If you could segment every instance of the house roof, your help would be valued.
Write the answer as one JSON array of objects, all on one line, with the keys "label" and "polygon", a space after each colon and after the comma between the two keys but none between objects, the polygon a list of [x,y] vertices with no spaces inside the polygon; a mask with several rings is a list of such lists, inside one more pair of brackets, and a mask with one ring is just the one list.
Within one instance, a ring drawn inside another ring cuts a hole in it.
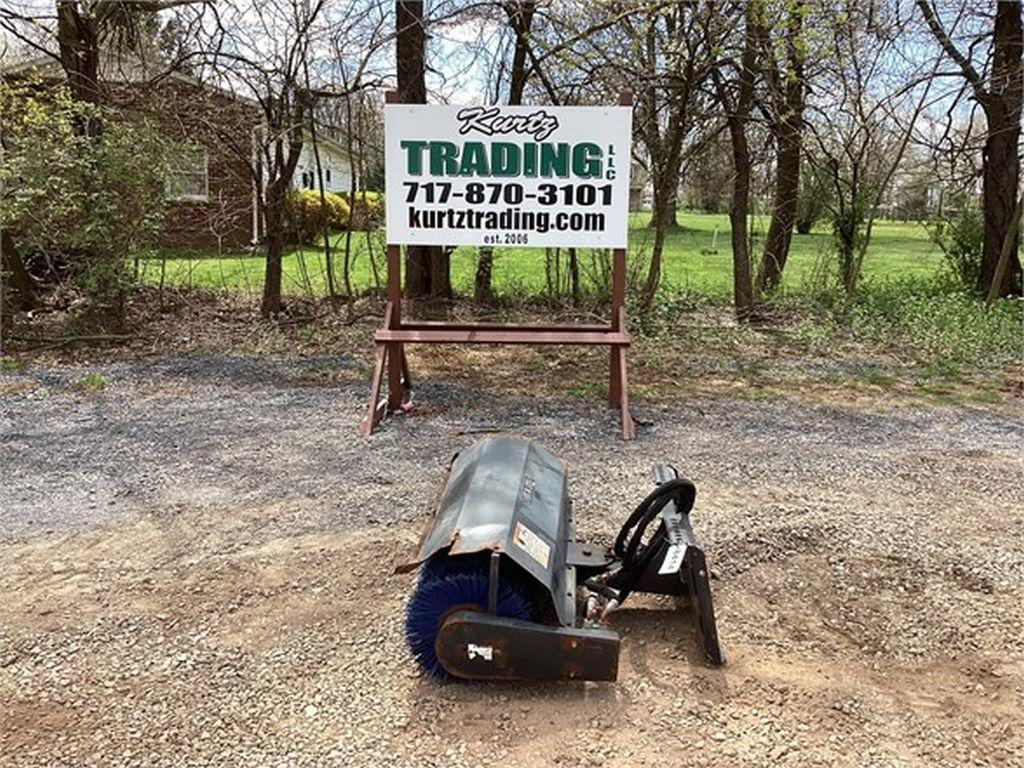
[{"label": "house roof", "polygon": [[[131,56],[111,55],[100,57],[99,77],[100,81],[139,84],[153,83],[167,79],[216,92],[243,103],[258,107],[258,101],[231,90],[202,80],[190,74],[169,68],[162,63],[147,58],[143,55]],[[42,55],[0,66],[0,75],[15,75],[36,73],[42,77],[63,78],[64,72],[60,62],[53,56]],[[350,161],[355,157],[343,144],[318,129],[316,138],[317,144],[348,157]],[[312,143],[312,133],[307,129],[303,129],[303,140]]]},{"label": "house roof", "polygon": [[[99,77],[103,82],[142,83],[168,78],[194,83],[200,82],[185,73],[170,68],[142,53],[131,56],[112,55],[105,49],[101,49],[99,65]],[[64,77],[60,60],[54,55],[45,54],[0,66],[0,73],[5,75],[37,73],[45,77]]]},{"label": "house roof", "polygon": [[[347,149],[342,143],[318,131],[316,137],[316,141],[319,146],[328,148],[349,158],[350,161],[354,159],[354,154]],[[303,140],[312,143],[312,135],[308,129],[304,129],[303,134]]]},{"label": "house roof", "polygon": [[[102,47],[99,65],[99,81],[113,83],[146,84],[168,79],[217,92],[243,103],[258,106],[258,101],[231,90],[202,80],[192,75],[173,68],[142,53],[126,56],[111,53]],[[4,75],[36,73],[43,77],[64,78],[63,66],[56,57],[51,55],[41,55],[0,67],[0,74]]]}]

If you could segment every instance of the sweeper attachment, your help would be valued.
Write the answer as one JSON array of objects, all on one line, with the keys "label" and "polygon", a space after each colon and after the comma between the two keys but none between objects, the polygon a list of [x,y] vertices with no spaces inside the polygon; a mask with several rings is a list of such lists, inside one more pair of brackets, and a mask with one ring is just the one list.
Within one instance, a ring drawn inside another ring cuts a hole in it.
[{"label": "sweeper attachment", "polygon": [[610,616],[634,592],[679,596],[690,603],[705,661],[713,667],[722,664],[704,552],[695,543],[689,517],[695,498],[695,487],[667,464],[654,467],[656,487],[629,516],[611,548],[576,540],[564,463],[536,443],[503,437],[480,441],[455,458],[415,561],[398,570],[419,569],[418,582],[406,608],[406,635],[412,655],[423,669],[441,679],[531,679],[616,680],[621,638],[607,626]]}]

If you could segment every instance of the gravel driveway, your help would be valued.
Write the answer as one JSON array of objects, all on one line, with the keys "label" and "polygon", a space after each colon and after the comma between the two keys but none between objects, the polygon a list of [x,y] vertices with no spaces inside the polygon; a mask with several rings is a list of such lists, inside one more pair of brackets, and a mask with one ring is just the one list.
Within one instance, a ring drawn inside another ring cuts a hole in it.
[{"label": "gravel driveway", "polygon": [[[259,359],[212,357],[163,357],[91,367],[110,382],[102,393],[75,389],[85,370],[56,367],[0,376],[0,765],[677,765],[1024,765],[1024,424],[1019,413],[965,408],[870,412],[790,402],[711,401],[634,409],[641,422],[635,443],[619,442],[614,415],[593,400],[513,400],[433,381],[422,385],[413,417],[393,419],[367,443],[355,434],[366,396],[365,371],[346,358]],[[625,639],[617,685],[439,686],[420,678],[403,653],[399,619],[411,577],[389,575],[417,539],[432,494],[452,453],[494,428],[539,440],[568,461],[581,532],[607,541],[650,484],[649,465],[667,458],[698,484],[695,525],[712,562],[726,668],[709,671],[698,664],[687,618],[652,599],[639,599],[614,620]]]}]

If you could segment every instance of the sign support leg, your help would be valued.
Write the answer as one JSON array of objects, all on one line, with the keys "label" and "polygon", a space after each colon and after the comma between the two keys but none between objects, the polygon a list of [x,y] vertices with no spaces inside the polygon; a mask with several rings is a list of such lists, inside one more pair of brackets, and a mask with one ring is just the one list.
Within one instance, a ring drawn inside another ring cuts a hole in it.
[{"label": "sign support leg", "polygon": [[379,422],[382,416],[382,405],[379,401],[380,391],[383,376],[386,353],[386,344],[376,344],[374,373],[371,382],[371,389],[367,414],[359,425],[359,434],[364,437],[370,436],[374,428]]},{"label": "sign support leg", "polygon": [[[625,345],[614,345],[610,351],[609,388],[609,407],[619,409],[621,416],[622,440],[632,440],[635,436],[635,429],[628,404],[627,349]],[[625,332],[626,249],[615,249],[613,253],[613,262],[610,329],[614,332]]]},{"label": "sign support leg", "polygon": [[621,361],[619,355],[619,348],[614,346],[610,348],[610,370],[608,390],[608,404],[610,408],[620,408],[622,395],[621,384]]},{"label": "sign support leg", "polygon": [[627,367],[626,360],[627,352],[625,346],[618,346],[613,348],[612,354],[617,357],[617,364],[612,368],[617,368],[619,387],[619,404],[621,420],[621,435],[623,440],[633,440],[635,436],[635,425],[629,410]]},{"label": "sign support leg", "polygon": [[388,343],[387,347],[388,391],[388,412],[394,412],[402,408],[403,403],[404,389],[403,364],[405,355],[402,343]]}]

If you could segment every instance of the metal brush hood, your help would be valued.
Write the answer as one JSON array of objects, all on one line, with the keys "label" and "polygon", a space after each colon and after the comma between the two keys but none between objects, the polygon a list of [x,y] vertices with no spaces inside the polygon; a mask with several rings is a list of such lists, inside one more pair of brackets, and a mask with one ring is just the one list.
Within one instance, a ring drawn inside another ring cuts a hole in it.
[{"label": "metal brush hood", "polygon": [[566,569],[566,543],[576,539],[572,524],[565,463],[536,443],[503,436],[480,441],[459,454],[452,463],[447,483],[441,495],[433,523],[421,545],[415,562],[422,563],[445,548],[453,556],[489,550],[504,553],[549,591],[559,620],[564,626],[575,622],[575,573]]}]

